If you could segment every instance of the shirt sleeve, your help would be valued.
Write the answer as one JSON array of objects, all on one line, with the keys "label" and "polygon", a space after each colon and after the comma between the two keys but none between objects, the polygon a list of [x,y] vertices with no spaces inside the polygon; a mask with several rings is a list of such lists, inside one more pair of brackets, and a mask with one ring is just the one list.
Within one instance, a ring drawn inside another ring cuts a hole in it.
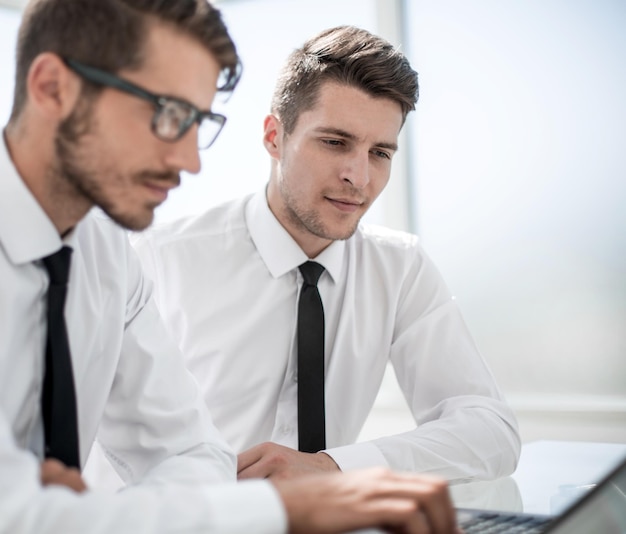
[{"label": "shirt sleeve", "polygon": [[362,443],[331,449],[326,451],[343,470],[373,465],[387,465],[395,469],[435,474],[456,481],[468,479],[490,479],[511,474],[517,465],[521,444],[515,416],[501,394],[489,369],[478,350],[456,303],[435,266],[418,246],[417,255],[407,270],[400,293],[390,358],[397,378],[417,425],[414,430]]},{"label": "shirt sleeve", "polygon": [[286,531],[286,520],[278,494],[267,481],[227,482],[217,484],[189,484],[173,482],[157,487],[139,484],[114,494],[89,491],[79,494],[60,486],[42,487],[39,481],[39,461],[34,455],[16,447],[6,417],[0,411],[0,534],[55,534],[61,532],[79,532],[89,534],[109,534],[113,532],[122,534],[209,533],[273,533]]}]

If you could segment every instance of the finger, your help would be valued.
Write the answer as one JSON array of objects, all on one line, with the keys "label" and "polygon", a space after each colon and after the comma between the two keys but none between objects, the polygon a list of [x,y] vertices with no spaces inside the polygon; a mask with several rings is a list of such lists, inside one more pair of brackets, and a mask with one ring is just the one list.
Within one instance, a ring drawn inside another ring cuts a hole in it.
[{"label": "finger", "polygon": [[243,452],[238,455],[237,470],[238,474],[252,465],[258,462],[262,458],[263,454],[263,450],[262,445],[258,445]]},{"label": "finger", "polygon": [[390,534],[433,534],[427,520],[424,515],[418,512],[411,515],[403,524],[393,525],[385,525],[382,529]]},{"label": "finger", "polygon": [[391,473],[391,475],[386,477],[378,483],[377,488],[382,493],[387,491],[390,495],[407,496],[411,494],[438,495],[438,498],[444,499],[447,503],[451,504],[448,488],[448,484],[444,479],[433,477],[428,477],[421,475],[409,473]]},{"label": "finger", "polygon": [[40,478],[43,485],[47,484],[62,474],[66,469],[65,465],[61,462],[55,459],[48,459],[43,461],[40,467]]},{"label": "finger", "polygon": [[42,463],[41,474],[41,482],[43,486],[49,486],[54,485],[67,487],[77,492],[82,492],[88,490],[87,486],[78,469],[74,468],[69,468],[57,461],[51,461]]},{"label": "finger", "polygon": [[365,507],[360,507],[354,510],[356,517],[359,517],[359,524],[354,528],[363,528],[376,526],[391,534],[431,534],[430,528],[428,522],[418,510],[415,500],[410,498],[406,499],[402,498],[381,498],[369,501]]},{"label": "finger", "polygon": [[274,470],[272,467],[271,463],[268,462],[264,456],[260,456],[255,462],[240,470],[237,474],[237,478],[241,480],[245,479],[258,478],[266,478],[272,475]]},{"label": "finger", "polygon": [[397,498],[390,497],[386,498],[377,498],[368,500],[360,505],[358,513],[370,516],[371,519],[376,519],[378,523],[386,523],[390,525],[402,523],[412,515],[417,513],[418,507],[414,499],[410,498]]},{"label": "finger", "polygon": [[54,484],[63,485],[79,493],[83,492],[87,490],[87,486],[80,474],[78,470],[71,468],[73,469],[69,469],[67,474],[57,480]]},{"label": "finger", "polygon": [[423,513],[434,533],[452,532],[456,524],[456,515],[448,489],[448,485],[443,479],[421,475],[406,473],[383,473],[383,479],[377,484],[376,491],[371,497],[383,496],[412,498]]},{"label": "finger", "polygon": [[259,462],[248,467],[237,474],[238,480],[251,479],[267,478],[271,476],[272,470],[265,464]]},{"label": "finger", "polygon": [[427,519],[434,534],[454,532],[456,525],[456,514],[447,486],[442,482],[437,484],[434,484],[430,492],[422,496],[419,500],[419,506],[424,515]]},{"label": "finger", "polygon": [[415,475],[411,475],[399,477],[395,476],[389,476],[377,481],[372,487],[375,496],[379,497],[384,496],[394,497],[415,498],[423,495],[427,496],[432,493],[438,493],[443,490],[447,492],[447,486],[445,481],[437,482],[423,479],[419,476]]},{"label": "finger", "polygon": [[[408,534],[431,534],[437,531],[432,530],[427,517],[420,510],[414,514],[412,514],[405,526],[404,531]],[[449,534],[449,530],[446,534]]]},{"label": "finger", "polygon": [[[238,474],[238,478],[267,478],[273,476],[288,476],[287,473],[291,473],[294,467],[300,462],[300,468],[302,468],[302,458],[299,456],[309,457],[313,455],[298,452],[283,446],[272,443],[264,443],[247,452],[251,453],[243,458]],[[316,465],[308,459],[309,464],[304,464],[308,471],[312,470],[311,464]]]}]

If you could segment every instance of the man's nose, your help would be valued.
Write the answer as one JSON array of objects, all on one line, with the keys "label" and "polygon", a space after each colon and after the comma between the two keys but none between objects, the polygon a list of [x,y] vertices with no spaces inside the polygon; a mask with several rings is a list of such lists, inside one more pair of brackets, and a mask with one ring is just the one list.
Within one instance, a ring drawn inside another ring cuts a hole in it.
[{"label": "man's nose", "polygon": [[353,187],[361,189],[365,187],[370,182],[370,178],[369,174],[370,170],[369,152],[354,151],[346,160],[345,164],[341,172],[340,178],[344,181],[349,182]]},{"label": "man's nose", "polygon": [[182,138],[173,143],[168,143],[166,161],[168,167],[193,174],[197,174],[201,168],[201,163],[198,146],[198,126],[194,125],[184,134]]}]

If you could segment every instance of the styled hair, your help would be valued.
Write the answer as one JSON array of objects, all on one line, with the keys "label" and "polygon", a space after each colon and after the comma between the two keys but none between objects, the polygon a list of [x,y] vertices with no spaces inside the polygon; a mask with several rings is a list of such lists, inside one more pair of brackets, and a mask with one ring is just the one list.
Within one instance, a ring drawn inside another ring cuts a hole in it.
[{"label": "styled hair", "polygon": [[318,99],[320,88],[325,82],[333,82],[357,88],[376,98],[388,98],[398,103],[402,111],[403,123],[409,111],[414,110],[418,97],[418,75],[411,67],[407,58],[387,41],[365,30],[352,26],[340,26],[323,31],[306,42],[289,56],[278,79],[272,99],[271,110],[280,120],[287,135],[293,132],[300,114],[314,107]]},{"label": "styled hair", "polygon": [[[232,91],[238,81],[241,67],[235,46],[223,22],[220,11],[205,0],[31,0],[24,12],[18,36],[15,89],[11,121],[19,116],[26,102],[26,81],[31,64],[40,53],[50,52],[114,73],[124,69],[139,69],[143,63],[144,46],[151,20],[169,24],[200,42],[215,58],[221,68],[219,91]],[[92,85],[88,90],[95,93],[101,89]]]}]

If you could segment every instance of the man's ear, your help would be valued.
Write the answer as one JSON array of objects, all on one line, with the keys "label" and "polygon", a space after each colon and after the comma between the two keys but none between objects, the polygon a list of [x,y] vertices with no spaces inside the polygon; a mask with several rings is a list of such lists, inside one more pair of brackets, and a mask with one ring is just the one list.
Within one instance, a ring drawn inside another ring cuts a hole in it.
[{"label": "man's ear", "polygon": [[42,114],[53,120],[61,121],[70,115],[80,97],[81,83],[77,75],[72,72],[58,55],[49,52],[45,52],[37,56],[33,61],[29,69],[27,79],[28,102]]},{"label": "man's ear", "polygon": [[264,127],[263,142],[266,149],[272,158],[279,159],[280,157],[282,134],[283,136],[283,130],[282,125],[278,118],[274,115],[270,114],[264,119]]}]

